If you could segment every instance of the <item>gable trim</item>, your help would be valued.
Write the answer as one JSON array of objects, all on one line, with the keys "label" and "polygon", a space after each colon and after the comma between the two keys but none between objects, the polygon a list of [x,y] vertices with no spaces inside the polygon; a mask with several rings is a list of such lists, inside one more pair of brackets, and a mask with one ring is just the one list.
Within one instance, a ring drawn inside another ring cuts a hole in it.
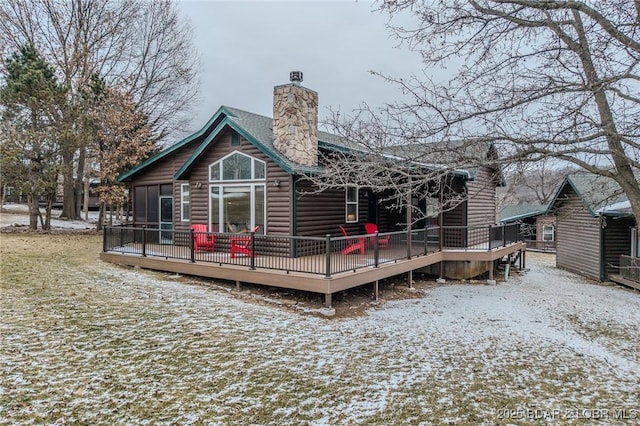
[{"label": "gable trim", "polygon": [[258,148],[258,150],[268,157],[288,174],[294,174],[294,172],[288,165],[281,161],[277,154],[260,142],[232,119],[226,116],[194,152],[191,156],[174,175],[175,180],[184,180],[189,171],[198,159],[221,132],[224,128],[228,127],[236,132],[250,143]]},{"label": "gable trim", "polygon": [[570,176],[567,176],[557,191],[553,199],[549,204],[545,214],[552,214],[552,211],[555,206],[557,201],[567,185],[573,190],[580,201],[590,214],[593,218],[597,216],[591,208],[584,199],[582,194],[577,189],[572,181],[571,182]]},{"label": "gable trim", "polygon": [[183,139],[177,143],[163,150],[157,154],[147,159],[137,166],[119,175],[117,179],[118,182],[124,182],[128,180],[132,177],[151,165],[173,153],[181,149],[186,145],[204,135],[209,128],[223,115],[225,115],[225,119],[230,116],[236,117],[224,107],[220,107],[217,112],[213,115],[201,129]]}]

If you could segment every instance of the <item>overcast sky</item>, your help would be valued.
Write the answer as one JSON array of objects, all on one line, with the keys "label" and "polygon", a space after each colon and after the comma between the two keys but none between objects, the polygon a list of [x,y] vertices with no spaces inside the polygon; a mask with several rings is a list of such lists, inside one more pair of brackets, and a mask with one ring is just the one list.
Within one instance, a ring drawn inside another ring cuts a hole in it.
[{"label": "overcast sky", "polygon": [[374,70],[400,77],[422,70],[419,56],[405,47],[397,48],[397,41],[391,38],[385,25],[389,17],[373,11],[374,5],[369,2],[342,1],[324,2],[222,2],[210,1],[182,1],[178,7],[193,26],[195,44],[200,54],[203,67],[201,78],[201,97],[191,125],[193,130],[199,129],[221,105],[228,105],[271,117],[273,86],[288,83],[290,70],[301,70],[304,74],[303,85],[319,93],[319,118],[327,116],[329,107],[347,112],[366,102],[371,105],[380,105],[399,96],[398,90],[368,72]]}]

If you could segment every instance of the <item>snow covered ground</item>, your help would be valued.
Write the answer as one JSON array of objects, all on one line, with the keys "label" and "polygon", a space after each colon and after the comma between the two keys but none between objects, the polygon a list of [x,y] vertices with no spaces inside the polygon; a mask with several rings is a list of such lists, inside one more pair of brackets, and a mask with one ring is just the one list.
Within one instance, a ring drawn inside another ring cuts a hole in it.
[{"label": "snow covered ground", "polygon": [[[8,203],[3,205],[0,215],[0,227],[20,227],[29,226],[28,206],[23,204]],[[65,220],[59,219],[60,210],[53,210],[51,224],[52,229],[95,229],[98,216],[98,211],[93,211],[88,212],[88,220]],[[45,210],[41,209],[44,219]],[[84,212],[81,216],[84,217]]]},{"label": "snow covered ground", "polygon": [[[292,309],[255,302],[239,293],[153,272],[125,269],[95,261],[81,262],[69,251],[43,265],[34,264],[40,257],[25,236],[2,236],[3,262],[26,262],[16,271],[3,264],[1,310],[0,381],[0,424],[386,424],[531,424],[586,424],[633,424],[640,423],[640,293],[613,286],[596,285],[572,274],[555,269],[552,255],[528,254],[529,272],[498,285],[462,284],[424,287],[422,298],[389,301],[352,318],[322,318]],[[84,244],[94,244],[99,251],[99,236],[85,236],[76,243],[78,253],[88,252]]]}]

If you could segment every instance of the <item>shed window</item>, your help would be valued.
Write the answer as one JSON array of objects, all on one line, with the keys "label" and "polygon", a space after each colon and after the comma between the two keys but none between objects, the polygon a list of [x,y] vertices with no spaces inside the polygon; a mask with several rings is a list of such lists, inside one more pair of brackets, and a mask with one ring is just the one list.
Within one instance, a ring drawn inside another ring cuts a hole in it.
[{"label": "shed window", "polygon": [[358,222],[358,186],[346,186],[346,196],[345,215],[347,223],[353,223]]},{"label": "shed window", "polygon": [[180,205],[181,217],[181,221],[190,221],[190,195],[189,184],[181,184]]},{"label": "shed window", "polygon": [[543,228],[543,240],[546,241],[554,241],[554,226],[552,225],[545,225]]}]

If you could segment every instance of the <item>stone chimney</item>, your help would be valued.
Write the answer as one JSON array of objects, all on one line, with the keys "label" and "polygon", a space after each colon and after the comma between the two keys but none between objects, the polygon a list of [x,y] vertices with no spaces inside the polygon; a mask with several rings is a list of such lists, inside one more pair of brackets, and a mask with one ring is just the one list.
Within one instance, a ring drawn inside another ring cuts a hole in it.
[{"label": "stone chimney", "polygon": [[318,125],[318,93],[301,86],[303,75],[301,71],[291,71],[290,76],[291,83],[274,87],[273,114],[274,147],[288,159],[298,164],[310,166],[317,165],[318,145],[317,129]]}]

